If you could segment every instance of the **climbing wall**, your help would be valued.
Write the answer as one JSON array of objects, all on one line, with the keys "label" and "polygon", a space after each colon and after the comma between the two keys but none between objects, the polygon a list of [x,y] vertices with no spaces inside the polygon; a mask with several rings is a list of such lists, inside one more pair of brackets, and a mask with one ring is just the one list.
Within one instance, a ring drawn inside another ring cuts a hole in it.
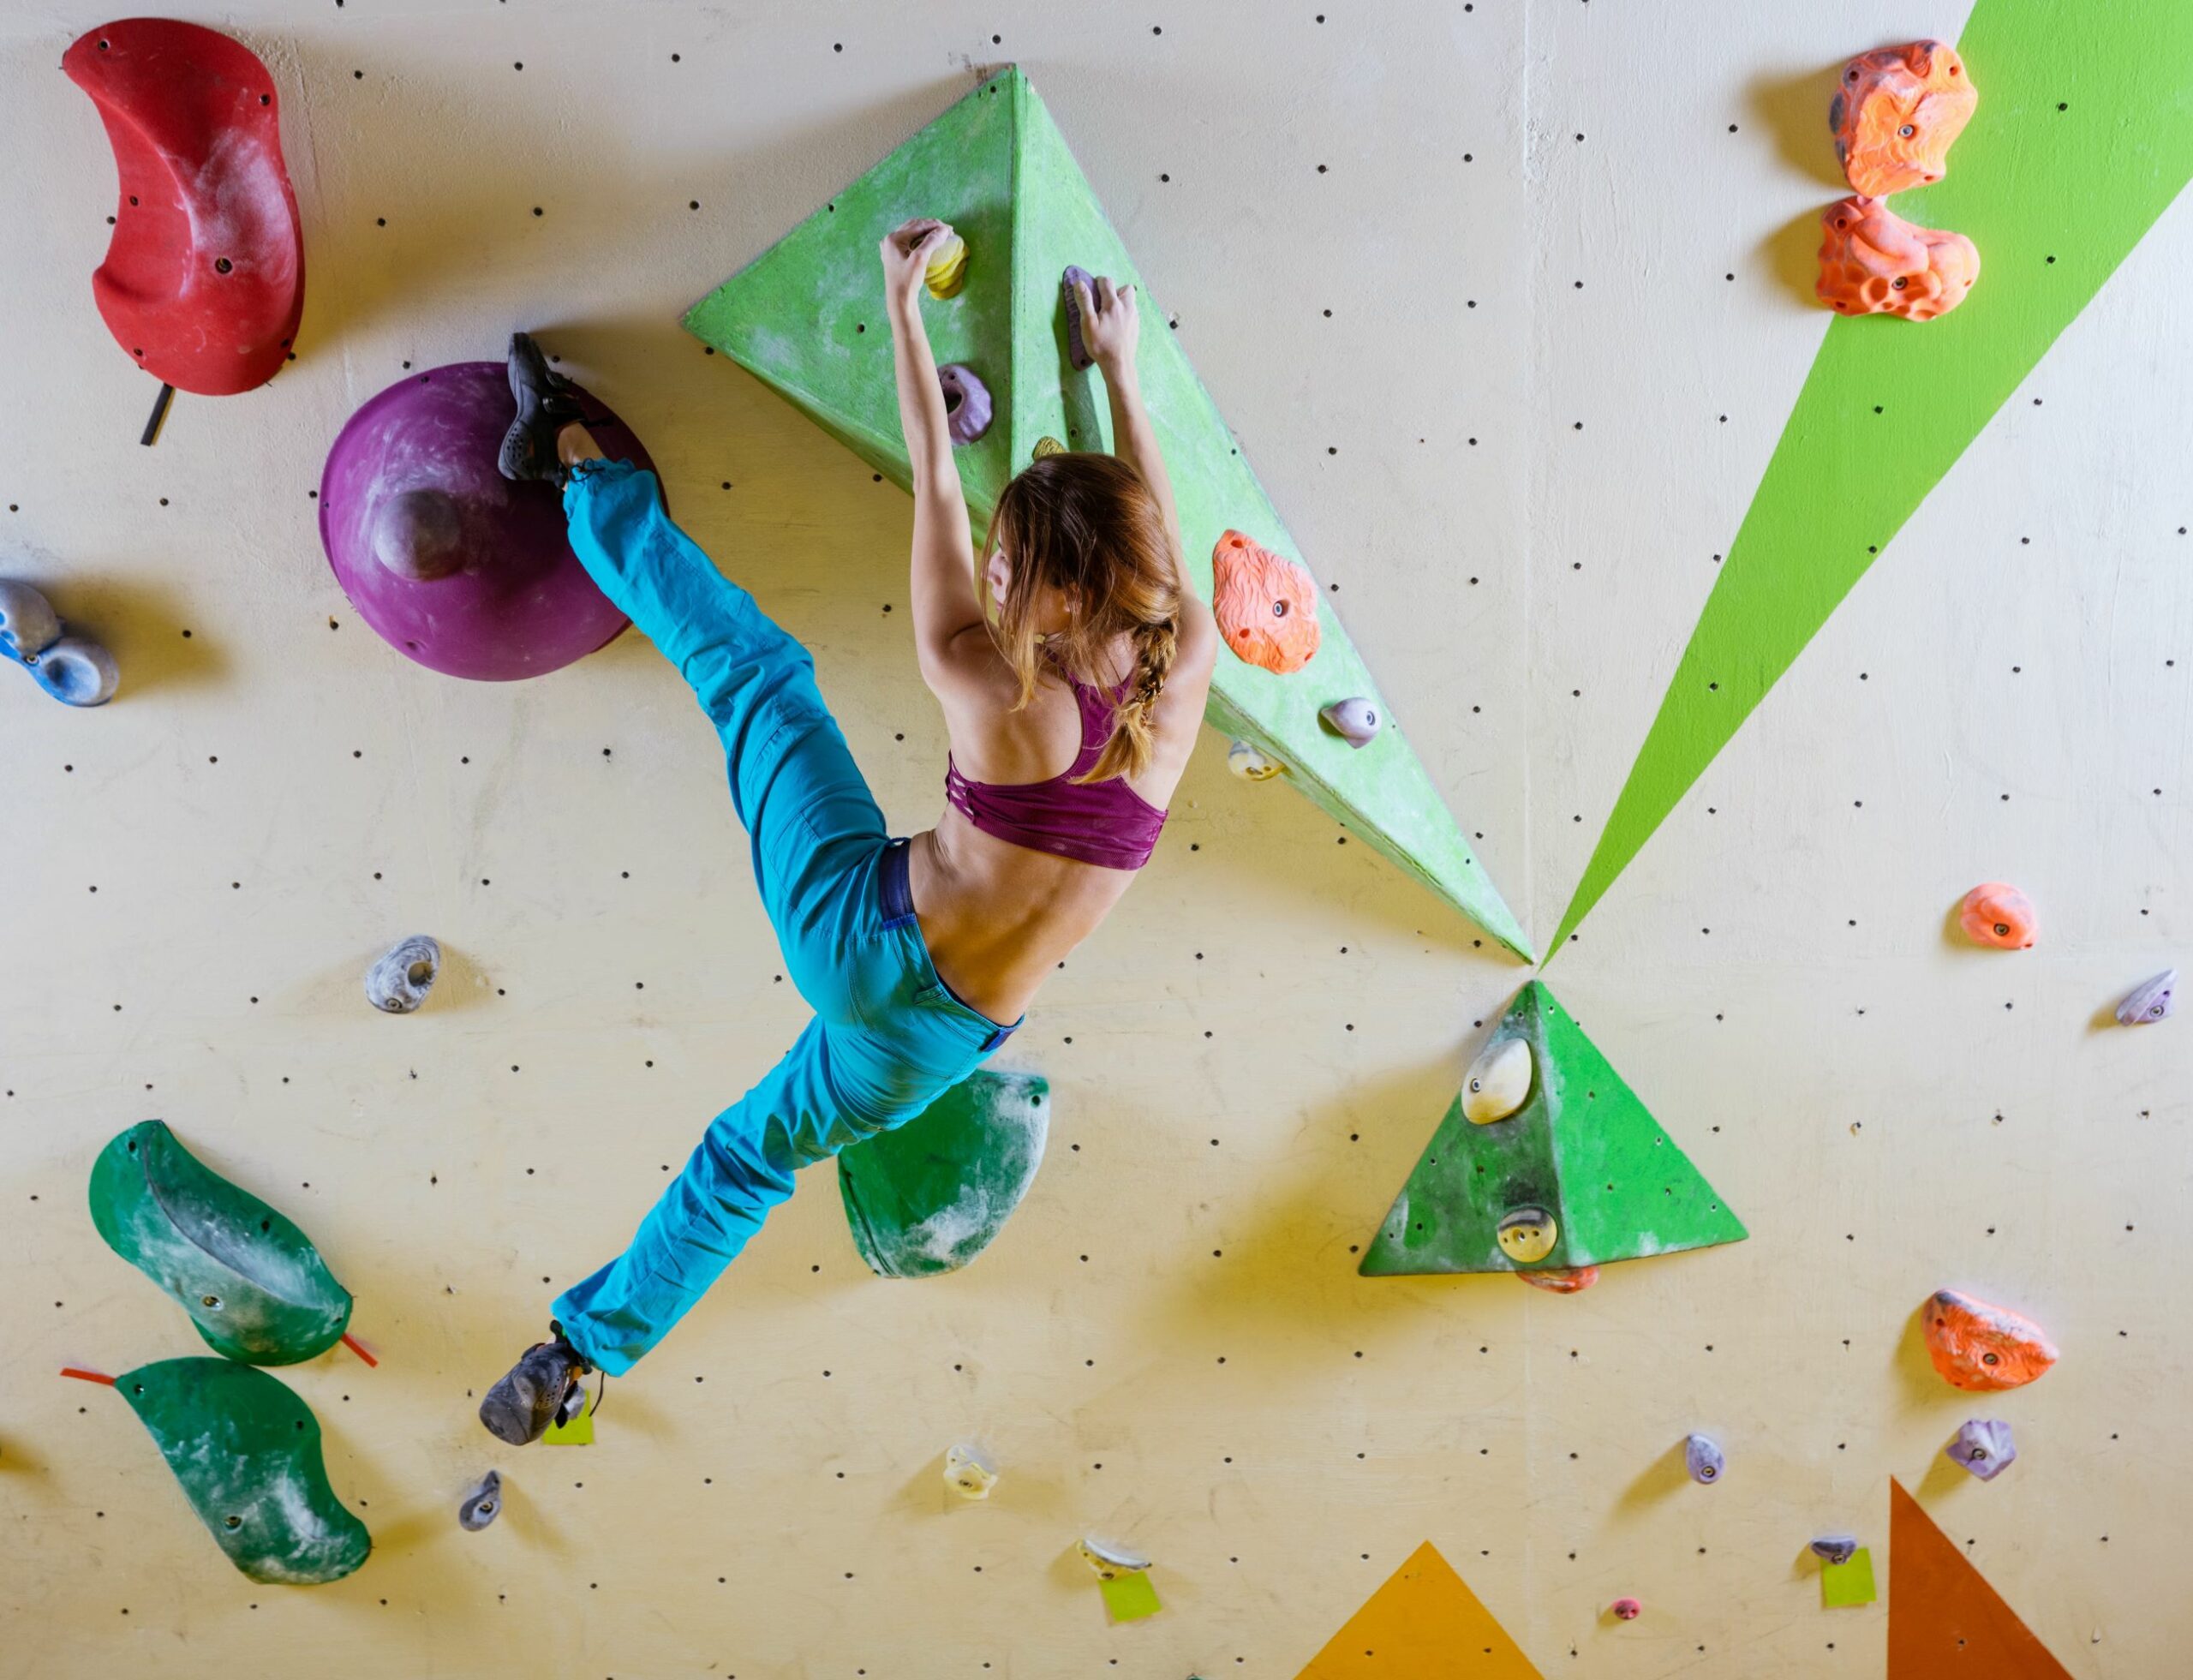
[{"label": "climbing wall", "polygon": [[[1949,1674],[1970,1639],[2001,1673],[2171,1675],[2193,1631],[2175,1563],[2190,1307],[2186,1020],[2128,1030],[2109,1011],[2131,985],[2193,953],[2193,216],[2164,188],[2136,230],[2079,205],[2074,186],[2004,200],[1981,177],[2063,140],[2100,170],[2090,190],[2184,167],[2184,78],[2068,81],[2054,96],[2034,39],[2096,27],[2055,0],[1977,0],[1968,61],[1981,115],[1951,154],[1982,278],[1957,315],[1843,324],[1987,347],[1989,311],[2074,268],[2088,292],[1962,447],[1851,435],[1807,445],[1880,452],[1912,506],[1817,628],[1724,630],[1750,711],[1700,736],[1655,822],[1615,816],[1817,367],[1833,319],[1811,296],[1819,210],[1844,192],[1824,118],[1854,51],[1969,28],[1965,3],[771,6],[236,0],[200,18],[242,38],[266,63],[305,239],[303,318],[271,384],[227,397],[178,394],[157,443],[138,443],[155,390],[94,307],[115,165],[93,105],[61,73],[63,51],[106,18],[77,0],[0,15],[0,577],[32,583],[117,655],[122,688],[99,710],[69,710],[0,669],[0,875],[12,894],[0,962],[0,1674],[1875,1677]],[[1048,1085],[1049,1140],[1027,1199],[987,1254],[947,1276],[878,1278],[825,1167],[775,1217],[709,1300],[629,1378],[612,1384],[589,1444],[506,1450],[471,1412],[486,1384],[538,1333],[553,1294],[611,1255],[717,1110],[789,1043],[804,1013],[781,975],[706,721],[637,636],[515,685],[439,676],[391,650],[356,615],[320,548],[317,493],[330,445],[359,405],[409,374],[492,356],[523,325],[645,439],[681,519],[815,653],[826,694],[903,833],[939,810],[944,736],[912,667],[904,493],[679,321],[689,308],[1008,63],[1039,91],[1160,311],[1580,1035],[1739,1217],[1744,1241],[1611,1262],[1563,1296],[1511,1276],[1361,1276],[1365,1253],[1531,974],[1495,940],[1285,786],[1228,775],[1208,732],[1144,879],[1051,983],[1001,1062]],[[373,1537],[363,1564],[327,1585],[272,1584],[233,1569],[134,1410],[153,1400],[59,1378],[63,1366],[124,1376],[211,1351],[183,1308],[101,1239],[87,1202],[95,1161],[128,1128],[156,1117],[212,1171],[307,1233],[378,1361],[339,1345],[266,1373],[310,1408],[332,1493]],[[1942,1287],[2016,1306],[2062,1354],[2040,1381],[1969,1395],[1929,1363],[1919,1309]],[[443,972],[424,1009],[377,1013],[365,969],[400,936],[441,942]],[[1117,1623],[1075,1542],[1093,1531],[1150,1558],[1157,1614]],[[1975,883],[2005,880],[2033,899],[2032,950],[1972,948],[1953,924]],[[1869,1553],[1879,1596],[1824,1609],[1813,1537],[1850,1534]],[[1939,1456],[1959,1423],[1997,1416],[2019,1457],[1987,1484]],[[1946,411],[1939,351],[1884,360],[1882,407]],[[1001,1473],[986,1501],[947,1492],[944,1454],[982,1444]],[[2168,9],[2122,21],[2128,57],[2178,51]],[[493,1526],[459,1527],[457,1506],[490,1468],[503,1477]],[[1712,1486],[1684,1475],[1682,1441],[1711,1434],[1727,1456]],[[2048,236],[2106,223],[2123,250],[2053,249]],[[1805,535],[1805,483],[1772,490],[1777,517]]]}]

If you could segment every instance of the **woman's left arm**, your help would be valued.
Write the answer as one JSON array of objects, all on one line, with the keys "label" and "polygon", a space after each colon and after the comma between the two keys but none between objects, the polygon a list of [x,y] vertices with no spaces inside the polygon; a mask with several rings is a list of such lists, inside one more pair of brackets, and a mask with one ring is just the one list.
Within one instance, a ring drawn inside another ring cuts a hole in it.
[{"label": "woman's left arm", "polygon": [[959,639],[977,631],[985,656],[992,648],[974,582],[974,559],[968,512],[949,434],[947,415],[919,302],[928,261],[953,230],[934,218],[916,218],[887,235],[881,249],[894,348],[896,380],[902,432],[909,456],[915,507],[911,559],[911,600],[918,657],[924,679],[935,691],[952,673],[970,645]]}]

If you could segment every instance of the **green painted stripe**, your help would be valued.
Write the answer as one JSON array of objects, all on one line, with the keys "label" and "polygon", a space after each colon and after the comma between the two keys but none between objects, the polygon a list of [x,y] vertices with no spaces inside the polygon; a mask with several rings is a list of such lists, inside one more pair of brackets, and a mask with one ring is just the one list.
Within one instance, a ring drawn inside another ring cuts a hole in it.
[{"label": "green painted stripe", "polygon": [[1833,320],[1682,658],[1553,942],[1560,948],[1945,474],[2193,175],[2193,0],[2127,0],[2105,15],[2074,0],[1978,0],[1959,46],[1981,99],[1941,184],[1896,199],[1906,220],[1970,236],[1982,255],[1982,273],[1968,302],[1953,314],[1923,326],[1879,316]]}]

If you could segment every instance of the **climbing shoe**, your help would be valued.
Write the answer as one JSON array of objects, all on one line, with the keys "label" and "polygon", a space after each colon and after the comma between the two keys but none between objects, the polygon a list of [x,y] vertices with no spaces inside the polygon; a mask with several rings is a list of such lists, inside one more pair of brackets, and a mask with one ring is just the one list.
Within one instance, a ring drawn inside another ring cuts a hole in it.
[{"label": "climbing shoe", "polygon": [[563,427],[585,417],[570,381],[551,370],[547,359],[530,336],[522,332],[512,334],[506,361],[507,376],[517,412],[499,448],[498,464],[502,475],[513,480],[539,480],[561,486],[568,474],[558,454],[557,438]]},{"label": "climbing shoe", "polygon": [[509,1372],[493,1386],[478,1408],[484,1426],[498,1438],[511,1445],[527,1444],[537,1439],[553,1425],[566,1424],[583,1408],[585,1396],[582,1379],[592,1368],[565,1337],[559,1326],[552,1324],[552,1339],[530,1347]]}]

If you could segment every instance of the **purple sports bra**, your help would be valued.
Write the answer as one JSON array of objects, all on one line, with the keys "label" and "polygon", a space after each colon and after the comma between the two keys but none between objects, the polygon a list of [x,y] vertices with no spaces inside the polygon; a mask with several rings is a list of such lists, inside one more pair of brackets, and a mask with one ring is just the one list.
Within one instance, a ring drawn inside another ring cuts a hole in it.
[{"label": "purple sports bra", "polygon": [[946,790],[947,802],[978,829],[1012,844],[1108,868],[1132,870],[1142,868],[1152,852],[1168,814],[1138,796],[1120,777],[1085,785],[1073,781],[1093,767],[1110,738],[1113,710],[1125,684],[1108,693],[1076,679],[1061,666],[1057,667],[1077,697],[1082,724],[1082,746],[1069,770],[1046,781],[995,786],[967,780],[947,756]]}]

